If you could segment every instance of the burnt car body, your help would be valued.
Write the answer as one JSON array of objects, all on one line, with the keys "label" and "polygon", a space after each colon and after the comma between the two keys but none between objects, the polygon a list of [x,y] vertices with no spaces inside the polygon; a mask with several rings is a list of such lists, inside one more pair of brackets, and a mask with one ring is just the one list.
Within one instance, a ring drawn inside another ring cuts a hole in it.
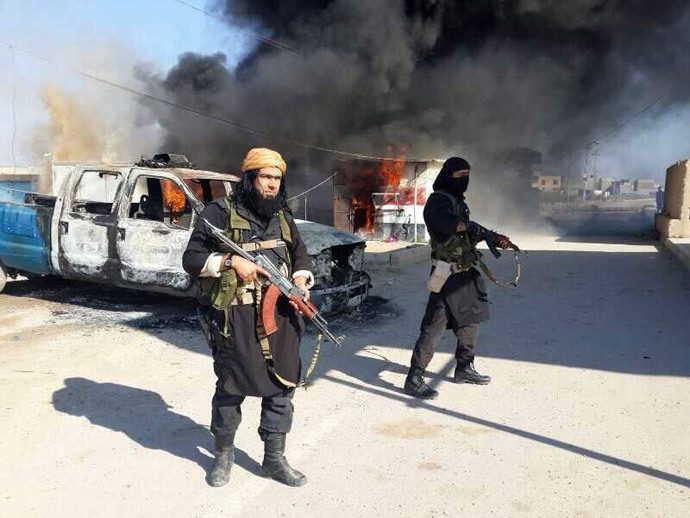
[{"label": "burnt car body", "polygon": [[[167,162],[143,161],[136,165],[89,163],[53,164],[54,195],[28,193],[19,199],[15,192],[3,196],[0,185],[0,276],[53,274],[69,279],[83,280],[180,296],[196,296],[198,284],[183,270],[181,258],[199,214],[207,202],[232,192],[232,184],[240,180],[236,176],[186,167],[169,167]],[[298,220],[297,224],[311,258],[316,282],[312,292],[315,303],[326,314],[358,306],[368,295],[369,277],[362,269],[365,242],[358,237],[327,226]]]}]

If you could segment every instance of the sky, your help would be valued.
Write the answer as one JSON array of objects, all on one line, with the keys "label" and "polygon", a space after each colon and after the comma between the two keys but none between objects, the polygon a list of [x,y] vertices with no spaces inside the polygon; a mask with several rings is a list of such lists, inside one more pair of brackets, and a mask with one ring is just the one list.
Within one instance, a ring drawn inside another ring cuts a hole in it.
[{"label": "sky", "polygon": [[[126,133],[139,109],[135,97],[92,81],[72,73],[69,69],[84,71],[141,90],[146,86],[136,82],[133,69],[145,63],[163,75],[183,52],[211,53],[222,52],[227,55],[227,64],[231,67],[256,44],[256,40],[248,34],[172,0],[0,0],[0,68],[3,72],[0,82],[0,165],[36,165],[47,140],[43,134],[47,132],[49,117],[41,94],[49,85],[88,101],[87,105],[93,107],[95,117],[109,117],[109,128],[122,128]],[[597,173],[620,178],[639,176],[662,181],[664,170],[659,164],[671,164],[685,157],[690,107],[674,110],[660,118],[656,116],[657,107],[649,113],[655,118],[641,117],[600,144]],[[156,150],[155,128],[147,128],[148,133],[130,135],[130,139],[146,139],[149,144],[140,149]],[[16,50],[9,50],[3,43],[17,46],[45,57],[59,65],[49,64]],[[208,0],[183,0],[200,8],[209,9]],[[579,162],[584,165],[583,152]],[[594,172],[591,162],[588,172]]]},{"label": "sky", "polygon": [[[140,86],[132,82],[132,68],[145,62],[162,74],[176,63],[179,54],[188,51],[203,53],[224,52],[228,58],[228,65],[232,66],[256,42],[252,37],[173,0],[0,0],[0,42],[20,47],[59,63],[59,67],[46,63],[0,44],[0,68],[3,78],[0,82],[0,165],[13,165],[12,137],[15,133],[14,153],[18,165],[29,165],[36,160],[31,150],[31,142],[38,127],[48,122],[40,91],[48,84],[94,96],[128,96],[71,73],[65,69],[76,69],[135,87]],[[204,9],[209,8],[203,0],[184,0],[188,3]]]}]

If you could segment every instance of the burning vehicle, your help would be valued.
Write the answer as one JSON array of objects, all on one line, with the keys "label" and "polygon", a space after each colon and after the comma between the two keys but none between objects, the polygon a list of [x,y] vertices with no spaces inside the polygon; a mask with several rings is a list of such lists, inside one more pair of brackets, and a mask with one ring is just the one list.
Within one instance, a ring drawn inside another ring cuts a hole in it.
[{"label": "burning vehicle", "polygon": [[[199,214],[207,202],[232,192],[232,184],[240,180],[237,176],[195,169],[183,156],[162,154],[135,164],[53,163],[51,169],[53,195],[20,192],[0,186],[0,292],[8,276],[25,275],[55,275],[69,279],[89,281],[180,296],[195,296],[198,286],[182,268],[181,258]],[[356,307],[368,296],[370,278],[363,269],[365,241],[355,235],[320,224],[297,220],[297,224],[311,258],[316,283],[312,290],[313,301],[323,313],[332,313]]]}]

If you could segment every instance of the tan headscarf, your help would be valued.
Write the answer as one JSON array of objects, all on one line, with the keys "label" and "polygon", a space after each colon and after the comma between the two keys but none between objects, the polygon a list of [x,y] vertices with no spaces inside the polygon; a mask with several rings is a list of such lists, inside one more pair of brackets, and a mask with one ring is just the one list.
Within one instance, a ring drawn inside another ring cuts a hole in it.
[{"label": "tan headscarf", "polygon": [[277,152],[267,148],[254,148],[249,151],[244,160],[242,166],[242,173],[267,167],[277,167],[285,176],[287,167],[286,163],[280,154]]}]

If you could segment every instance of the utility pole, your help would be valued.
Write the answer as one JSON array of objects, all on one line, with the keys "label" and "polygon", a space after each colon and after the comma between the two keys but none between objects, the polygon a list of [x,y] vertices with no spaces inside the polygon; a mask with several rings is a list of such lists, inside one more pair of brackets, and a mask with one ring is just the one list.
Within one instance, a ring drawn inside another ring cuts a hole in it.
[{"label": "utility pole", "polygon": [[601,155],[598,150],[599,149],[595,149],[594,153],[593,151],[594,161],[594,176],[597,176],[597,157]]},{"label": "utility pole", "polygon": [[599,143],[595,140],[590,142],[586,145],[585,152],[584,170],[583,187],[582,200],[585,201],[586,199],[586,194],[589,177],[588,170],[588,166],[591,147]]},{"label": "utility pole", "polygon": [[572,152],[572,147],[569,151],[568,156],[568,174],[567,178],[566,199],[566,208],[569,208],[570,198],[570,184],[571,174]]}]

